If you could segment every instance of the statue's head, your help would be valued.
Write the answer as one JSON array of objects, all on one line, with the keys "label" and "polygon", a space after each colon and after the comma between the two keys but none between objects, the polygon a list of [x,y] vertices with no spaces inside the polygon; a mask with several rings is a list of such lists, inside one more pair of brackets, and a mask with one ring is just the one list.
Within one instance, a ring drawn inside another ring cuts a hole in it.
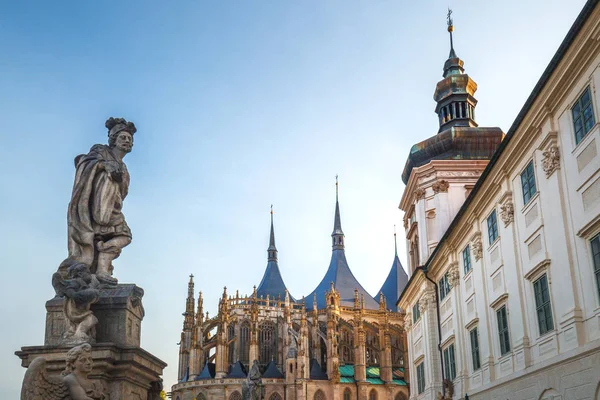
[{"label": "statue's head", "polygon": [[67,273],[69,278],[72,279],[78,278],[83,279],[86,283],[90,283],[92,279],[91,277],[91,273],[87,264],[78,262],[76,262],[67,268]]},{"label": "statue's head", "polygon": [[91,344],[85,343],[81,344],[81,345],[74,347],[67,352],[66,359],[66,366],[65,370],[62,374],[66,375],[74,371],[80,372],[86,374],[91,372],[93,367],[93,362],[91,350],[92,350]]},{"label": "statue's head", "polygon": [[111,117],[106,121],[105,125],[108,130],[108,144],[110,148],[116,148],[126,153],[130,152],[133,146],[133,135],[137,130],[133,122],[129,122],[122,118],[115,118]]}]

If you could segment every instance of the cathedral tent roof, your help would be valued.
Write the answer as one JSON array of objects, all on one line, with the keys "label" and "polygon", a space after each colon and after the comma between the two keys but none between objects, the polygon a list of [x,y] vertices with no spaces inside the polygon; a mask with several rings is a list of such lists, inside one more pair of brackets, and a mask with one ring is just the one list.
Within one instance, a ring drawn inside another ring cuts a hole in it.
[{"label": "cathedral tent roof", "polygon": [[213,379],[215,376],[215,371],[216,371],[214,363],[210,363],[206,362],[204,367],[200,374],[197,376],[195,380]]},{"label": "cathedral tent roof", "polygon": [[[267,297],[268,296],[273,299],[277,299],[278,297],[282,300],[285,299],[287,289],[285,283],[284,283],[279,269],[277,255],[277,250],[275,244],[275,240],[273,222],[273,213],[271,210],[271,220],[270,241],[268,251],[268,261],[266,269],[262,279],[257,289],[257,296]],[[290,300],[295,302],[295,300],[290,294]]]},{"label": "cathedral tent roof", "polygon": [[387,277],[378,293],[382,293],[385,296],[387,308],[394,312],[398,311],[396,303],[408,281],[408,276],[401,264],[397,254],[396,254],[390,271]]},{"label": "cathedral tent roof", "polygon": [[357,289],[360,295],[364,295],[364,304],[365,308],[374,309],[378,309],[378,303],[362,286],[354,276],[349,267],[345,256],[344,243],[344,234],[341,227],[341,222],[338,198],[337,197],[337,181],[336,184],[336,204],[334,222],[334,229],[332,235],[332,255],[329,267],[325,275],[314,291],[307,296],[307,309],[312,310],[313,306],[311,301],[316,295],[317,309],[322,309],[326,307],[325,293],[329,291],[332,283],[337,291],[340,293],[340,302],[342,306],[354,306],[354,301],[355,289]]},{"label": "cathedral tent roof", "polygon": [[310,379],[315,380],[327,380],[328,378],[326,374],[322,369],[320,365],[317,360],[313,358],[313,359],[310,360]]},{"label": "cathedral tent roof", "polygon": [[274,360],[270,361],[265,370],[262,376],[263,378],[280,379],[284,378],[284,376],[281,372],[277,367],[274,361],[272,361]]},{"label": "cathedral tent roof", "polygon": [[228,378],[246,378],[247,376],[246,370],[243,364],[239,361],[236,362],[236,363],[232,365],[229,374],[225,377]]}]

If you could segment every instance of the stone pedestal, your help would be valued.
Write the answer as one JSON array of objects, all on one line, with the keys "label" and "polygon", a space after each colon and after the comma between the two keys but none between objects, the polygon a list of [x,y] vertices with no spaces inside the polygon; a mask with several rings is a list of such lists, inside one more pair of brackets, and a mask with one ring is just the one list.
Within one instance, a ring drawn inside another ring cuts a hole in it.
[{"label": "stone pedestal", "polygon": [[[143,290],[133,284],[119,284],[115,289],[101,289],[99,301],[90,307],[99,321],[96,327],[96,343],[92,343],[93,370],[89,377],[100,381],[107,388],[111,400],[152,400],[157,398],[157,386],[166,364],[140,347],[141,327],[144,311],[142,304]],[[46,366],[48,374],[57,375],[65,369],[66,352],[74,346],[63,344],[62,335],[69,329],[63,313],[63,298],[55,298],[46,302],[46,328],[44,345],[24,347],[15,353],[22,361],[22,366],[27,368],[36,357],[44,357],[47,361]]]}]

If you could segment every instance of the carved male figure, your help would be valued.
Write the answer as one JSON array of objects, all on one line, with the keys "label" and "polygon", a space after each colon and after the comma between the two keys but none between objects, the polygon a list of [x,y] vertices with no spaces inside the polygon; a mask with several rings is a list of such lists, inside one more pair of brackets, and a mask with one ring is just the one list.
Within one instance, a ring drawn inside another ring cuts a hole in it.
[{"label": "carved male figure", "polygon": [[105,125],[108,130],[108,145],[99,144],[93,145],[88,154],[80,155],[75,158],[76,175],[71,200],[68,207],[68,239],[69,259],[86,264],[102,283],[116,284],[117,280],[111,276],[113,268],[112,261],[120,255],[122,249],[132,241],[132,235],[122,212],[123,201],[127,195],[130,179],[127,168],[123,160],[124,156],[132,150],[133,138],[136,128],[134,124],[121,118],[109,118]]}]

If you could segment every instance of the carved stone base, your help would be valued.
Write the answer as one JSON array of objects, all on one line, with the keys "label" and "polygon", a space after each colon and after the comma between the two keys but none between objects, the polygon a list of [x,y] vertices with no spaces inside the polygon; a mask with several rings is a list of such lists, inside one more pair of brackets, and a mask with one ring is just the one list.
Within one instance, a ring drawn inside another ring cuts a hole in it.
[{"label": "carved stone base", "polygon": [[[98,320],[96,327],[96,343],[113,343],[123,346],[140,346],[141,324],[144,314],[144,310],[142,305],[143,289],[133,284],[119,284],[116,288],[100,290],[100,297],[97,303],[92,305],[91,309]],[[70,344],[62,337],[68,329],[68,323],[65,318],[63,312],[64,299],[56,297],[46,302],[47,315],[46,315],[45,346],[60,346]]]},{"label": "carved stone base", "polygon": [[[88,378],[101,382],[107,390],[110,400],[153,400],[158,393],[152,393],[156,386],[155,382],[158,382],[167,364],[141,348],[132,346],[120,346],[110,343],[97,343],[92,347],[93,370]],[[66,354],[70,347],[52,346],[31,346],[25,347],[15,353],[22,361],[22,366],[27,367],[37,357],[44,357],[47,361],[47,372],[51,375],[58,375],[64,370]]]}]

